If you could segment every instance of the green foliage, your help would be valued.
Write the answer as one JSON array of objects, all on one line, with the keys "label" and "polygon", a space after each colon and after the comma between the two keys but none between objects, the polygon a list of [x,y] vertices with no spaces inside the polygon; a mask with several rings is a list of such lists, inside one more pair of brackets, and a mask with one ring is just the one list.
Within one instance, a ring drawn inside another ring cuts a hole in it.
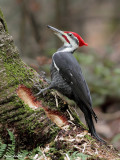
[{"label": "green foliage", "polygon": [[0,142],[0,158],[4,157],[5,158],[9,160],[13,160],[13,158],[15,155],[15,140],[14,136],[12,132],[8,130],[8,133],[10,137],[11,144],[2,144],[4,143]]},{"label": "green foliage", "polygon": [[15,152],[15,138],[12,132],[8,130],[8,133],[10,137],[11,144],[8,144],[6,153],[5,154],[7,158],[8,156],[10,160],[11,157],[11,160],[12,160],[13,156],[14,158]]},{"label": "green foliage", "polygon": [[27,150],[23,150],[20,152],[18,152],[17,156],[16,156],[18,160],[22,160],[26,159],[27,156],[29,152]]},{"label": "green foliage", "polygon": [[7,145],[2,143],[1,141],[0,143],[0,158],[2,158],[6,150],[7,146]]},{"label": "green foliage", "polygon": [[13,160],[15,159],[22,160],[26,159],[27,156],[27,159],[32,160],[33,160],[36,155],[39,156],[43,155],[42,150],[41,152],[40,147],[38,147],[34,149],[32,149],[34,150],[29,152],[26,150],[22,150],[17,153],[15,151],[15,145],[16,141],[15,143],[15,138],[12,132],[8,130],[8,132],[10,139],[11,143],[10,144],[6,144],[2,143],[1,139],[0,142],[0,158],[3,158],[7,160]]}]

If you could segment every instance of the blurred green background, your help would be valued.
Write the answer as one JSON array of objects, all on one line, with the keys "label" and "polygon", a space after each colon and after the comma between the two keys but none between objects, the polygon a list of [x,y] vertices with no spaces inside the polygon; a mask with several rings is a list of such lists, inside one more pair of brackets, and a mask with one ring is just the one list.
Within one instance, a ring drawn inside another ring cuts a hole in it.
[{"label": "blurred green background", "polygon": [[85,0],[87,1],[79,0],[11,0],[0,0],[0,6],[2,10],[8,25],[9,33],[13,36],[15,43],[19,49],[21,58],[38,72],[42,70],[45,71],[48,78],[50,77],[50,72],[49,72],[52,54],[63,44],[47,29],[46,25],[51,25],[62,30],[74,31],[75,32],[82,36],[86,43],[88,43],[88,47],[79,48],[75,54],[76,58],[80,64],[85,78],[89,86],[91,92],[93,103],[93,107],[99,118],[99,122],[96,126],[97,132],[108,141],[113,143],[116,148],[120,150],[120,0]]}]

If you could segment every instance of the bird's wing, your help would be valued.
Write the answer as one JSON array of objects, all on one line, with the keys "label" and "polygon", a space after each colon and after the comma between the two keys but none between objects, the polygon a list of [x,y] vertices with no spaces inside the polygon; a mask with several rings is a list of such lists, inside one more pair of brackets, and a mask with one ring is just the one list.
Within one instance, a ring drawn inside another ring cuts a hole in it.
[{"label": "bird's wing", "polygon": [[78,101],[83,103],[88,109],[94,117],[96,121],[97,119],[97,118],[92,108],[92,103],[89,89],[85,80],[82,74],[81,68],[80,67],[77,61],[71,53],[64,53],[62,52],[58,54],[57,53],[53,55],[53,60],[60,74],[67,83],[71,86],[73,93],[75,97]]}]

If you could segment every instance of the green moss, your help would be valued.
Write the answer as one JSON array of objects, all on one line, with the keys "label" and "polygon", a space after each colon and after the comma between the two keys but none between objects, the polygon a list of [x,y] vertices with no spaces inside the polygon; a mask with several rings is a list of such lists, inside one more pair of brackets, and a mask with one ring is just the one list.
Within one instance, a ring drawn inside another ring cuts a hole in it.
[{"label": "green moss", "polygon": [[[11,84],[17,85],[22,84],[24,84],[30,87],[31,87],[31,85],[30,81],[27,81],[32,77],[33,77],[34,74],[33,73],[29,67],[25,66],[23,62],[19,59],[13,59],[13,57],[5,58],[4,56],[4,66],[6,70],[7,78],[6,76],[7,80],[8,86],[11,86]],[[11,92],[15,89],[13,88],[12,88]],[[14,87],[17,88],[17,86]]]},{"label": "green moss", "polygon": [[82,127],[83,128],[87,130],[89,129],[85,126],[87,125],[85,125],[80,121],[80,119],[75,112],[72,112],[72,114],[76,123],[81,125]]},{"label": "green moss", "polygon": [[21,99],[16,96],[18,95],[13,95],[15,96],[15,100],[8,103],[11,105],[15,106],[19,106],[20,107],[24,105],[24,103]]},{"label": "green moss", "polygon": [[[29,67],[23,63],[19,56],[18,52],[14,46],[14,44],[12,38],[4,32],[1,32],[2,36],[0,37],[3,37],[1,41],[3,45],[0,49],[0,56],[2,60],[2,68],[5,69],[5,73],[0,73],[4,75],[4,82],[5,83],[1,82],[1,86],[5,84],[3,92],[4,96],[3,98],[6,97],[12,97],[12,99],[9,98],[9,100],[7,104],[5,102],[4,109],[6,106],[6,114],[3,114],[1,118],[2,119],[2,123],[6,124],[6,119],[8,125],[15,126],[16,131],[20,130],[20,134],[25,134],[25,132],[27,132],[29,137],[33,133],[34,136],[38,135],[37,131],[38,132],[43,132],[43,130],[47,129],[46,133],[42,136],[45,136],[47,140],[48,139],[53,138],[53,140],[57,133],[58,127],[52,128],[50,133],[48,130],[50,128],[44,125],[49,125],[51,122],[47,118],[45,124],[38,121],[38,116],[45,116],[44,113],[43,109],[38,110],[36,111],[32,110],[29,106],[24,104],[24,102],[20,100],[15,92],[16,89],[18,88],[19,84],[23,84],[30,89],[32,85],[33,87],[33,83],[30,79],[34,79],[34,70]],[[38,81],[42,84],[42,80]],[[47,97],[42,101],[46,101]],[[7,108],[7,105],[10,105],[10,107]],[[48,100],[50,97],[52,96],[48,96]],[[48,121],[49,124],[47,124]]]},{"label": "green moss", "polygon": [[[19,123],[19,128],[21,125],[21,129],[24,125],[25,127],[24,128],[30,133],[34,133],[34,129],[39,128],[40,129],[43,125],[43,123],[38,122],[38,116],[40,115],[36,115],[35,117],[35,111],[31,109],[32,110],[28,110],[27,107],[28,106],[26,106],[22,108],[17,111],[22,113],[22,112],[24,108],[24,113],[25,111],[24,115],[22,114],[17,116],[18,120],[20,119],[20,122],[16,122]],[[32,124],[31,126],[31,122],[32,120]]]},{"label": "green moss", "polygon": [[[24,83],[25,84],[29,80],[29,78],[33,77],[34,73],[33,75],[34,70],[29,67],[23,63],[21,59],[19,57],[18,51],[16,49],[13,45],[13,43],[10,38],[9,40],[6,40],[2,43],[5,44],[1,49],[0,52],[1,57],[3,60],[4,66],[6,70],[7,77],[5,77],[6,80],[8,84],[8,86],[11,86],[11,84],[18,84],[22,83],[22,84]],[[30,82],[29,85],[30,87]]]},{"label": "green moss", "polygon": [[85,135],[85,139],[86,138],[89,140],[94,140],[95,141],[91,136],[87,135]]}]

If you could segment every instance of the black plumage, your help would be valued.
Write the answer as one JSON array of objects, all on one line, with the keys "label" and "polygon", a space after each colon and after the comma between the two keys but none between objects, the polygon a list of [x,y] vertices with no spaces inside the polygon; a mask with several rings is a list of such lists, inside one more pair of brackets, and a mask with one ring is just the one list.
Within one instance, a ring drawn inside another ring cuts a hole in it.
[{"label": "black plumage", "polygon": [[79,47],[84,46],[88,46],[88,44],[84,42],[84,41],[77,33],[68,31],[62,31],[55,28],[51,26],[47,26],[63,41],[64,45],[61,48],[57,50],[57,52],[53,54],[52,58],[51,73],[51,83],[49,87],[41,90],[38,94],[48,89],[55,89],[70,99],[75,101],[77,105],[81,110],[84,114],[87,125],[88,125],[89,131],[96,139],[102,142],[104,142],[97,134],[94,126],[93,119],[93,117],[97,123],[97,117],[95,113],[92,108],[92,102],[90,92],[86,82],[82,74],[82,72],[79,64],[75,58],[74,59],[73,52]]},{"label": "black plumage", "polygon": [[81,110],[84,114],[86,122],[88,126],[90,133],[100,141],[103,141],[97,134],[95,129],[92,117],[94,117],[94,118],[97,123],[97,117],[95,113],[92,108],[92,102],[89,89],[85,80],[82,74],[82,72],[79,64],[72,54],[73,53],[65,52],[59,52],[61,51],[54,53],[53,58],[52,56],[51,75],[51,84],[49,88],[51,89],[55,89],[70,99],[75,101],[77,105]]}]

